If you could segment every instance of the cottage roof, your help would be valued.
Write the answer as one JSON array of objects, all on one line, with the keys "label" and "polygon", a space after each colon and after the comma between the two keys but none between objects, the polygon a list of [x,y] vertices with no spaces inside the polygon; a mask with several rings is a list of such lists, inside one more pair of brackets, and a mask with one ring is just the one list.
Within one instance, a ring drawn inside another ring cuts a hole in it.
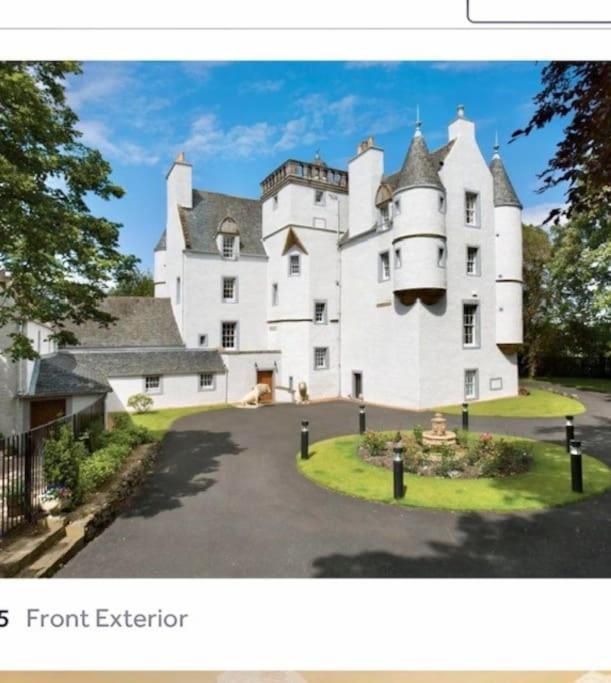
[{"label": "cottage roof", "polygon": [[503,206],[513,206],[521,209],[522,205],[513,186],[497,150],[490,164],[490,169],[493,179],[493,190],[494,204],[496,207]]},{"label": "cottage roof", "polygon": [[403,189],[415,187],[435,187],[443,190],[443,186],[440,179],[436,168],[429,152],[424,137],[418,128],[413,138],[403,164],[396,181],[396,189]]}]

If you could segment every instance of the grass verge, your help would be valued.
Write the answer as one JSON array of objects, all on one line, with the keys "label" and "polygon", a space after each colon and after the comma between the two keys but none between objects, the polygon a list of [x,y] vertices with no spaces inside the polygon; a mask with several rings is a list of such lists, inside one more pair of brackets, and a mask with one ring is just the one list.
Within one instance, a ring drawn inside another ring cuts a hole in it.
[{"label": "grass verge", "polygon": [[[475,416],[529,418],[540,418],[561,417],[567,415],[578,415],[585,412],[585,407],[580,401],[538,388],[529,388],[530,394],[526,396],[520,396],[469,403],[469,414]],[[460,415],[463,409],[459,404],[432,409],[440,412],[453,415]]]},{"label": "grass verge", "polygon": [[204,412],[213,411],[229,408],[229,404],[211,404],[213,405],[182,407],[184,408],[173,408],[153,410],[145,413],[131,415],[134,423],[138,425],[142,425],[148,428],[153,434],[157,440],[161,440],[174,421],[180,418],[193,414]]},{"label": "grass verge", "polygon": [[542,381],[582,390],[611,394],[611,379],[589,378],[561,377],[536,377],[533,381]]},{"label": "grass verge", "polygon": [[[533,463],[530,472],[501,479],[450,479],[405,475],[406,495],[399,502],[393,499],[393,473],[389,470],[366,463],[358,455],[359,435],[349,435],[318,442],[311,445],[309,460],[298,459],[298,468],[305,477],[322,486],[344,494],[381,503],[388,503],[409,507],[431,508],[458,511],[486,511],[509,512],[543,509],[577,502],[602,493],[611,487],[611,471],[603,462],[588,456],[583,456],[584,494],[573,493],[571,489],[569,457],[563,448],[555,445],[507,436],[502,437],[508,441],[527,442],[533,446]],[[470,434],[471,438],[477,438],[479,434]]]}]

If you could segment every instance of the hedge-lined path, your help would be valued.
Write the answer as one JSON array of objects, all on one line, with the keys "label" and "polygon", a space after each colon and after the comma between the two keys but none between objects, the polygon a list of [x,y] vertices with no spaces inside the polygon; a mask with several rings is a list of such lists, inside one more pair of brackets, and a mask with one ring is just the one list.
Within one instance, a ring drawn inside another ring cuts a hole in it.
[{"label": "hedge-lined path", "polygon": [[[282,405],[254,410],[228,410],[191,415],[176,422],[163,441],[154,472],[125,513],[56,575],[60,577],[409,577],[611,577],[611,492],[585,502],[540,512],[519,514],[457,513],[401,508],[358,500],[326,490],[300,476],[295,464],[301,418],[310,419],[312,441],[357,431],[358,405],[339,401],[302,407]],[[611,464],[611,396],[576,391],[589,410],[577,419],[577,438],[582,438],[587,452]],[[482,418],[472,419],[472,430],[511,434],[562,443],[564,438],[563,419],[508,419]],[[427,423],[432,415],[368,406],[368,428],[393,429]],[[449,425],[457,425],[460,418],[449,418]]]}]

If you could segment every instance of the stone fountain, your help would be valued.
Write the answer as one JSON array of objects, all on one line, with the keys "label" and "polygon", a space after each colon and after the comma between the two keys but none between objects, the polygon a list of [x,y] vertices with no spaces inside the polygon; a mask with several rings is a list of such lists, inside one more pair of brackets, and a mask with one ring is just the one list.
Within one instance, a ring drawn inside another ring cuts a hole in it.
[{"label": "stone fountain", "polygon": [[430,446],[438,446],[444,444],[452,445],[456,443],[456,432],[446,430],[447,421],[440,412],[435,414],[431,421],[431,430],[423,432],[423,443]]}]

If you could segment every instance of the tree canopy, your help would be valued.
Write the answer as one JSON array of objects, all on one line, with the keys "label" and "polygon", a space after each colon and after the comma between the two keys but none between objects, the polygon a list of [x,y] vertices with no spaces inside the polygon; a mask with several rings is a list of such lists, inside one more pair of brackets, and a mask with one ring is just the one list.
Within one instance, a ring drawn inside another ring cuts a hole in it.
[{"label": "tree canopy", "polygon": [[117,274],[115,286],[111,288],[109,295],[114,296],[154,297],[154,278],[150,271],[141,269],[137,266],[128,263],[126,268]]},{"label": "tree canopy", "polygon": [[92,214],[87,204],[88,194],[107,200],[121,197],[124,191],[111,180],[111,168],[98,151],[87,147],[80,140],[81,134],[76,127],[78,119],[66,102],[66,76],[82,73],[80,65],[74,62],[0,62],[0,267],[7,275],[5,287],[0,297],[0,326],[13,324],[15,328],[8,351],[13,359],[35,357],[36,353],[21,326],[29,320],[52,324],[57,329],[53,337],[60,343],[78,343],[73,334],[63,327],[68,323],[81,323],[89,319],[106,325],[113,320],[99,308],[110,282],[115,280],[117,271],[129,267],[130,257],[123,256],[118,249],[119,224]]}]

